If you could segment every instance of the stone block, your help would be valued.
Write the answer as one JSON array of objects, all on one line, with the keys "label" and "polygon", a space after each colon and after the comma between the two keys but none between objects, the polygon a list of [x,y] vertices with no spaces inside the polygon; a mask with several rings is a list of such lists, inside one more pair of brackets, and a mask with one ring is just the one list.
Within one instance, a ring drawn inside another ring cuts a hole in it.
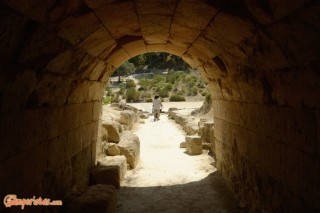
[{"label": "stone block", "polygon": [[111,120],[105,120],[103,121],[102,122],[102,126],[107,132],[107,138],[106,138],[108,142],[118,143],[120,140],[120,134],[122,131],[122,129],[121,124],[115,121]]},{"label": "stone block", "polygon": [[118,67],[125,61],[131,58],[128,54],[124,49],[120,47],[116,47],[110,54],[106,59],[107,63],[108,63],[117,68]]},{"label": "stone block", "polygon": [[113,65],[107,64],[107,66],[105,70],[103,71],[105,72],[102,72],[98,80],[99,82],[106,83],[113,72],[114,72],[115,68],[116,67],[111,66]]},{"label": "stone block", "polygon": [[55,169],[62,165],[63,162],[70,156],[76,152],[80,151],[81,147],[81,140],[79,146],[76,147],[72,147],[72,149],[74,148],[75,151],[70,151],[71,147],[69,149],[67,141],[67,136],[65,135],[61,135],[51,140],[46,143],[47,161],[48,168],[51,169]]},{"label": "stone block", "polygon": [[109,54],[116,45],[116,42],[109,33],[104,27],[100,27],[92,33],[83,41],[78,45],[85,50],[90,54],[96,57],[97,57],[103,54],[106,54],[107,51]]},{"label": "stone block", "polygon": [[77,44],[84,39],[94,31],[99,28],[101,24],[97,18],[94,13],[88,13],[81,16],[77,16],[69,17],[64,20],[60,26],[60,30],[58,33],[59,36],[67,40],[71,43],[73,44]]},{"label": "stone block", "polygon": [[68,155],[70,158],[80,152],[83,146],[82,143],[82,128],[78,128],[73,130],[69,132],[68,131],[67,138],[67,142],[66,151]]},{"label": "stone block", "polygon": [[93,115],[93,108],[94,102],[89,102],[85,103],[81,103],[80,105],[80,109],[79,109],[81,114],[80,125],[84,125],[92,122],[93,118],[92,119]]},{"label": "stone block", "polygon": [[127,35],[134,36],[138,35],[139,29],[139,23],[137,15],[135,9],[135,3],[130,1],[123,2],[115,2],[102,7],[96,8],[95,11],[97,15],[104,25],[115,39],[118,39]]},{"label": "stone block", "polygon": [[139,19],[141,27],[142,34],[143,36],[148,35],[160,34],[165,33],[169,33],[170,29],[171,17],[166,15],[139,15]]},{"label": "stone block", "polygon": [[202,141],[200,136],[187,136],[186,139],[186,143],[187,153],[191,155],[197,155],[202,154],[203,150],[202,152]]},{"label": "stone block", "polygon": [[66,106],[65,107],[64,113],[65,123],[63,123],[63,127],[67,130],[71,130],[76,128],[80,126],[81,120],[81,104],[70,104]]},{"label": "stone block", "polygon": [[170,44],[172,43],[167,43],[166,50],[166,52],[168,52],[176,55],[179,56],[183,55],[187,50],[187,47],[183,47],[176,45]]},{"label": "stone block", "polygon": [[107,148],[106,153],[108,156],[115,156],[120,155],[120,149],[116,146],[118,145],[113,144],[109,144]]},{"label": "stone block", "polygon": [[204,2],[199,2],[195,3],[191,1],[180,1],[177,5],[174,18],[173,19],[173,23],[188,27],[194,29],[200,30],[204,30],[211,20],[215,15],[217,13],[217,9]]},{"label": "stone block", "polygon": [[99,120],[101,116],[102,102],[94,102],[93,105],[93,121],[95,121]]},{"label": "stone block", "polygon": [[140,141],[137,135],[133,134],[133,133],[128,131],[124,131],[121,135],[120,141],[117,145],[120,150],[120,154],[125,156],[129,165],[131,169],[134,169],[137,165],[139,161],[140,155]]},{"label": "stone block", "polygon": [[138,0],[136,5],[138,14],[154,14],[169,15],[173,15],[174,10],[175,6],[175,1],[173,0]]},{"label": "stone block", "polygon": [[128,42],[129,43],[121,44],[122,46],[131,57],[133,57],[137,55],[142,54],[147,52],[147,49],[143,39],[141,37],[141,39]]},{"label": "stone block", "polygon": [[107,66],[106,63],[102,62],[104,61],[99,61],[93,69],[92,69],[89,79],[93,81],[97,81],[100,76],[102,72],[106,67]]},{"label": "stone block", "polygon": [[117,188],[121,187],[120,186],[119,167],[117,166],[112,166],[108,165],[110,166],[98,166],[94,168],[92,172],[91,177],[93,184],[99,184],[112,185]]},{"label": "stone block", "polygon": [[122,155],[120,156],[107,156],[97,161],[97,165],[106,166],[114,166],[118,167],[118,170],[120,181],[124,179],[127,172],[127,164],[126,157]]},{"label": "stone block", "polygon": [[130,131],[131,128],[132,129],[133,126],[136,121],[136,119],[135,112],[130,110],[125,110],[120,113],[120,117],[119,121],[120,123],[126,125]]},{"label": "stone block", "polygon": [[180,144],[180,148],[186,148],[186,142],[181,142]]},{"label": "stone block", "polygon": [[187,134],[190,135],[194,135],[198,133],[199,132],[199,128],[197,123],[195,122],[187,122],[185,126],[183,127]]},{"label": "stone block", "polygon": [[87,102],[96,102],[101,101],[101,96],[102,98],[105,87],[105,84],[99,82],[93,81],[84,81],[83,84],[82,89],[83,87],[84,101]]},{"label": "stone block", "polygon": [[83,126],[82,127],[82,144],[83,148],[87,147],[88,146],[92,143],[92,132],[95,132],[92,129],[92,123],[88,123]]},{"label": "stone block", "polygon": [[[166,44],[153,44],[145,46],[147,47],[148,52],[164,52],[166,47]],[[168,37],[169,36],[165,37],[168,38]]]},{"label": "stone block", "polygon": [[149,34],[144,34],[143,36],[147,44],[152,45],[162,45],[166,46],[166,44],[168,40],[169,36],[169,32],[161,32],[163,33]]},{"label": "stone block", "polygon": [[115,213],[117,212],[117,194],[116,190],[114,186],[98,184],[97,185],[93,185],[84,191],[80,193],[76,193],[66,198],[66,212],[75,213],[83,213],[87,212],[98,213],[102,212]]}]

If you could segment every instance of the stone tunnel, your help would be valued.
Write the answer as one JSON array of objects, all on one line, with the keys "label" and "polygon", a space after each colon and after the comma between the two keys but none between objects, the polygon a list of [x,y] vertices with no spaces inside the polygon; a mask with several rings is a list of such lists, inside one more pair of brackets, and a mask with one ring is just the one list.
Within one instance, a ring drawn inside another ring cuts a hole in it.
[{"label": "stone tunnel", "polygon": [[61,199],[68,191],[85,189],[89,182],[89,173],[95,162],[98,127],[104,89],[109,77],[121,63],[137,55],[149,52],[168,52],[181,57],[191,66],[198,69],[209,87],[213,102],[217,167],[237,199],[249,206],[251,212],[320,212],[320,123],[320,2],[316,0],[99,0],[0,0],[1,69],[0,78],[0,182],[1,197],[14,193],[21,197],[29,197],[35,195]]}]

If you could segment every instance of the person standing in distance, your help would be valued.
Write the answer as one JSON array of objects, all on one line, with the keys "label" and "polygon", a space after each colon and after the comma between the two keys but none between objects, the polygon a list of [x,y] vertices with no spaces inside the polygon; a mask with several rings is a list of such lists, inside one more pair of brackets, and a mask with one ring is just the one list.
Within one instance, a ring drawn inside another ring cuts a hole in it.
[{"label": "person standing in distance", "polygon": [[154,121],[159,120],[161,119],[159,119],[160,115],[160,111],[162,107],[162,104],[159,96],[157,95],[156,95],[153,100],[153,109],[154,117]]}]

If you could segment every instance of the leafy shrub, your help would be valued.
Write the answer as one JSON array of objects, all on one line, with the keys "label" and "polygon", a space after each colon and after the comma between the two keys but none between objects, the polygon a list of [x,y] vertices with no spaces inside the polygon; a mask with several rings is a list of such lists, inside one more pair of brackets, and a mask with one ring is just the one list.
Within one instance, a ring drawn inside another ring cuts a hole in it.
[{"label": "leafy shrub", "polygon": [[128,88],[133,88],[137,85],[135,83],[132,79],[128,79],[126,82],[125,87]]},{"label": "leafy shrub", "polygon": [[198,88],[195,86],[193,86],[190,90],[191,95],[195,96],[196,95],[198,94]]},{"label": "leafy shrub", "polygon": [[107,96],[104,98],[103,99],[103,104],[107,104],[120,102],[119,101],[119,96],[117,95],[113,95],[111,96]]},{"label": "leafy shrub", "polygon": [[205,97],[205,102],[210,103],[211,101],[211,95],[209,92]]},{"label": "leafy shrub", "polygon": [[201,93],[202,96],[206,96],[208,93],[204,91],[202,92]]},{"label": "leafy shrub", "polygon": [[203,82],[199,82],[198,84],[198,88],[205,88],[205,84]]},{"label": "leafy shrub", "polygon": [[178,102],[185,101],[185,97],[183,96],[177,95],[173,94],[175,95],[171,95],[169,98],[169,101],[174,102]]},{"label": "leafy shrub", "polygon": [[128,88],[126,92],[126,98],[127,102],[138,102],[140,98],[140,93],[138,91],[137,92],[135,88]]}]

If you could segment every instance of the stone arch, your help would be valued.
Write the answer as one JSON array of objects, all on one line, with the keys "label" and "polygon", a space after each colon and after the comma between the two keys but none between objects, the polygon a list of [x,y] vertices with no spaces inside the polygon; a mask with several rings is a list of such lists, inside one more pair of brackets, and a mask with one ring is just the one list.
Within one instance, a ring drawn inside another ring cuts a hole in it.
[{"label": "stone arch", "polygon": [[[168,0],[126,0],[40,1],[2,0],[0,9],[1,37],[0,120],[1,162],[0,169],[1,193],[19,192],[23,195],[39,193],[61,197],[70,189],[86,187],[89,171],[94,162],[94,156],[102,94],[105,83],[113,70],[125,60],[143,52],[166,51],[180,56],[190,65],[199,69],[209,85],[213,95],[217,164],[230,188],[234,190],[238,198],[246,202],[251,209],[258,211],[276,209],[286,211],[319,210],[319,158],[320,154],[319,129],[319,42],[319,5],[318,1],[304,0],[291,2],[283,0],[276,1]],[[26,162],[24,166],[11,169],[20,162]],[[236,143],[237,151],[232,153]],[[264,197],[275,198],[269,200]]]}]

